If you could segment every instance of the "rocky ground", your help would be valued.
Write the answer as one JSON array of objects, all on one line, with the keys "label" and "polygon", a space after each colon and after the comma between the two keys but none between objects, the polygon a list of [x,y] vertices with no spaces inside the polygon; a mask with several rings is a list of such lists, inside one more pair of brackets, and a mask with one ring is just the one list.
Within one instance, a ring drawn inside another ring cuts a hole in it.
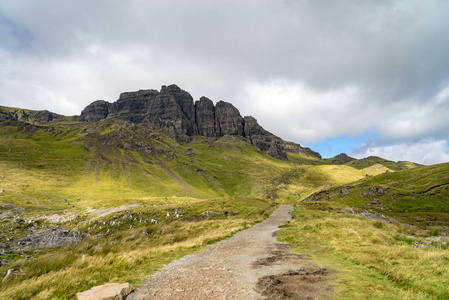
[{"label": "rocky ground", "polygon": [[292,206],[282,205],[265,221],[237,234],[231,238],[210,246],[204,251],[184,257],[164,267],[161,271],[150,277],[146,283],[126,299],[273,299],[325,299],[330,297],[333,289],[329,282],[328,276],[331,271],[310,262],[308,255],[291,254],[287,245],[276,242],[276,232],[279,226],[289,220]]}]

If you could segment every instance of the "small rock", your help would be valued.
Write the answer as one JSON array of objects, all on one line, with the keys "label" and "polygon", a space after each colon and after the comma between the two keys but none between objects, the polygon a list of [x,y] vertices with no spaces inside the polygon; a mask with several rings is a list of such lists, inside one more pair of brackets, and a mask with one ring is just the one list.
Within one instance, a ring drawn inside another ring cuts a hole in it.
[{"label": "small rock", "polygon": [[193,150],[189,148],[189,150],[188,148],[185,152],[185,155],[189,157],[193,157],[197,155],[193,152]]},{"label": "small rock", "polygon": [[356,212],[352,209],[354,208],[348,207],[344,209],[346,213],[352,214],[356,214]]},{"label": "small rock", "polygon": [[2,208],[7,209],[12,209],[15,207],[11,204],[9,203],[5,203],[1,205]]},{"label": "small rock", "polygon": [[108,299],[115,300],[123,300],[132,292],[134,288],[128,283],[118,284],[120,283],[110,283],[94,287],[87,291],[81,293],[77,293],[76,297],[79,300],[104,300]]},{"label": "small rock", "polygon": [[7,278],[11,276],[15,270],[16,269],[8,269],[7,273],[3,279],[2,282],[4,282],[8,279]]},{"label": "small rock", "polygon": [[21,217],[18,217],[14,220],[18,223],[24,223],[25,221],[26,220]]}]

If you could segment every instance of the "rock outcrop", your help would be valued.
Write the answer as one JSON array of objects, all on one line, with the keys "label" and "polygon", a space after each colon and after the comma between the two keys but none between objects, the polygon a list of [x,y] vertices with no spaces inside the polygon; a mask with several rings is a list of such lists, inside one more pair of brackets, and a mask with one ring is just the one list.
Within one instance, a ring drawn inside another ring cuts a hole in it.
[{"label": "rock outcrop", "polygon": [[215,107],[215,121],[217,136],[231,135],[238,136],[244,136],[244,124],[243,119],[238,110],[231,104],[223,101],[219,101]]},{"label": "rock outcrop", "polygon": [[27,236],[18,241],[18,246],[23,249],[33,249],[46,247],[50,248],[54,248],[62,244],[79,243],[85,236],[79,231],[71,231],[57,226],[50,229],[36,232],[32,232]]},{"label": "rock outcrop", "polygon": [[336,164],[342,164],[357,160],[355,158],[351,157],[344,153],[341,153],[333,158],[333,163]]},{"label": "rock outcrop", "polygon": [[106,118],[108,116],[109,112],[109,108],[110,104],[106,101],[102,100],[98,100],[93,102],[82,111],[81,114],[80,120],[86,122],[96,122]]},{"label": "rock outcrop", "polygon": [[287,158],[287,153],[283,151],[282,147],[274,140],[272,140],[270,147],[267,152],[267,154],[274,158],[282,160],[286,160]]},{"label": "rock outcrop", "polygon": [[212,101],[205,97],[201,97],[200,100],[195,102],[195,117],[197,128],[198,134],[208,137],[216,137],[217,135],[215,127],[215,107]]},{"label": "rock outcrop", "polygon": [[21,122],[35,125],[39,125],[46,124],[51,122],[68,121],[77,121],[78,118],[76,116],[68,117],[47,111],[48,110],[36,111],[22,109],[1,107],[0,105],[0,121],[8,121],[8,120]]},{"label": "rock outcrop", "polygon": [[67,117],[47,111],[35,111],[3,107],[0,106],[0,122],[16,122],[35,125],[44,125],[49,123],[62,121],[96,123],[103,120],[118,119],[141,125],[148,130],[162,133],[179,142],[189,142],[196,136],[202,136],[212,139],[216,139],[229,135],[243,138],[261,151],[265,152],[274,157],[281,159],[286,159],[286,152],[295,153],[316,158],[321,158],[320,154],[291,142],[286,142],[262,128],[258,123],[256,119],[250,116],[242,117],[238,109],[230,103],[223,101],[218,101],[215,106],[211,99],[202,97],[195,102],[189,93],[175,85],[163,86],[160,91],[152,89],[121,93],[118,100],[112,103],[102,100],[96,100],[82,110],[80,116]]},{"label": "rock outcrop", "polygon": [[230,102],[218,101],[215,106],[210,98],[202,97],[194,102],[190,94],[175,85],[162,86],[160,92],[153,90],[144,90],[122,93],[116,102],[111,103],[101,100],[96,101],[89,105],[81,112],[80,121],[87,122],[97,122],[103,119],[108,119],[112,118],[125,120],[142,125],[151,130],[161,132],[180,142],[190,141],[193,137],[198,135],[216,139],[227,135],[243,137],[254,146],[276,158],[286,159],[286,152],[298,153],[317,158],[322,158],[319,154],[294,143],[286,142],[262,128],[254,117],[242,117],[239,111]]}]

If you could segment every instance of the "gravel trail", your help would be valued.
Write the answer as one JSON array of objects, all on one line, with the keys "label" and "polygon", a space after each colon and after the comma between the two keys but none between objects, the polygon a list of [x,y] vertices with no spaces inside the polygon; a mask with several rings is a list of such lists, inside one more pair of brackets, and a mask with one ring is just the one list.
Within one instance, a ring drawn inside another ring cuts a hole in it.
[{"label": "gravel trail", "polygon": [[264,221],[246,230],[239,232],[232,237],[210,246],[201,252],[186,256],[167,265],[160,271],[152,276],[133,294],[126,299],[259,299],[325,299],[332,291],[332,287],[327,284],[327,270],[319,267],[307,261],[308,255],[290,254],[288,245],[277,243],[275,238],[278,227],[288,221],[293,207],[289,205],[281,205],[271,216]]}]

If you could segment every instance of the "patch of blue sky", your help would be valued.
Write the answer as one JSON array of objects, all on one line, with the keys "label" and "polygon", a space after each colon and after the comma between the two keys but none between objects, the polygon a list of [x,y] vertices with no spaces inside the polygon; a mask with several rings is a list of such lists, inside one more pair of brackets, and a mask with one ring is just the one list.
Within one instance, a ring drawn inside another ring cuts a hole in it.
[{"label": "patch of blue sky", "polygon": [[355,137],[345,135],[341,135],[336,137],[332,137],[319,141],[315,143],[304,145],[315,151],[319,152],[323,158],[330,158],[335,156],[341,153],[345,153],[350,155],[352,151],[359,148],[368,141],[374,139],[379,135],[377,133],[367,132]]},{"label": "patch of blue sky", "polygon": [[16,23],[11,20],[0,13],[0,27],[3,37],[0,41],[0,47],[10,50],[17,51],[23,50],[29,48],[32,44],[34,39],[33,35],[30,31]]}]

